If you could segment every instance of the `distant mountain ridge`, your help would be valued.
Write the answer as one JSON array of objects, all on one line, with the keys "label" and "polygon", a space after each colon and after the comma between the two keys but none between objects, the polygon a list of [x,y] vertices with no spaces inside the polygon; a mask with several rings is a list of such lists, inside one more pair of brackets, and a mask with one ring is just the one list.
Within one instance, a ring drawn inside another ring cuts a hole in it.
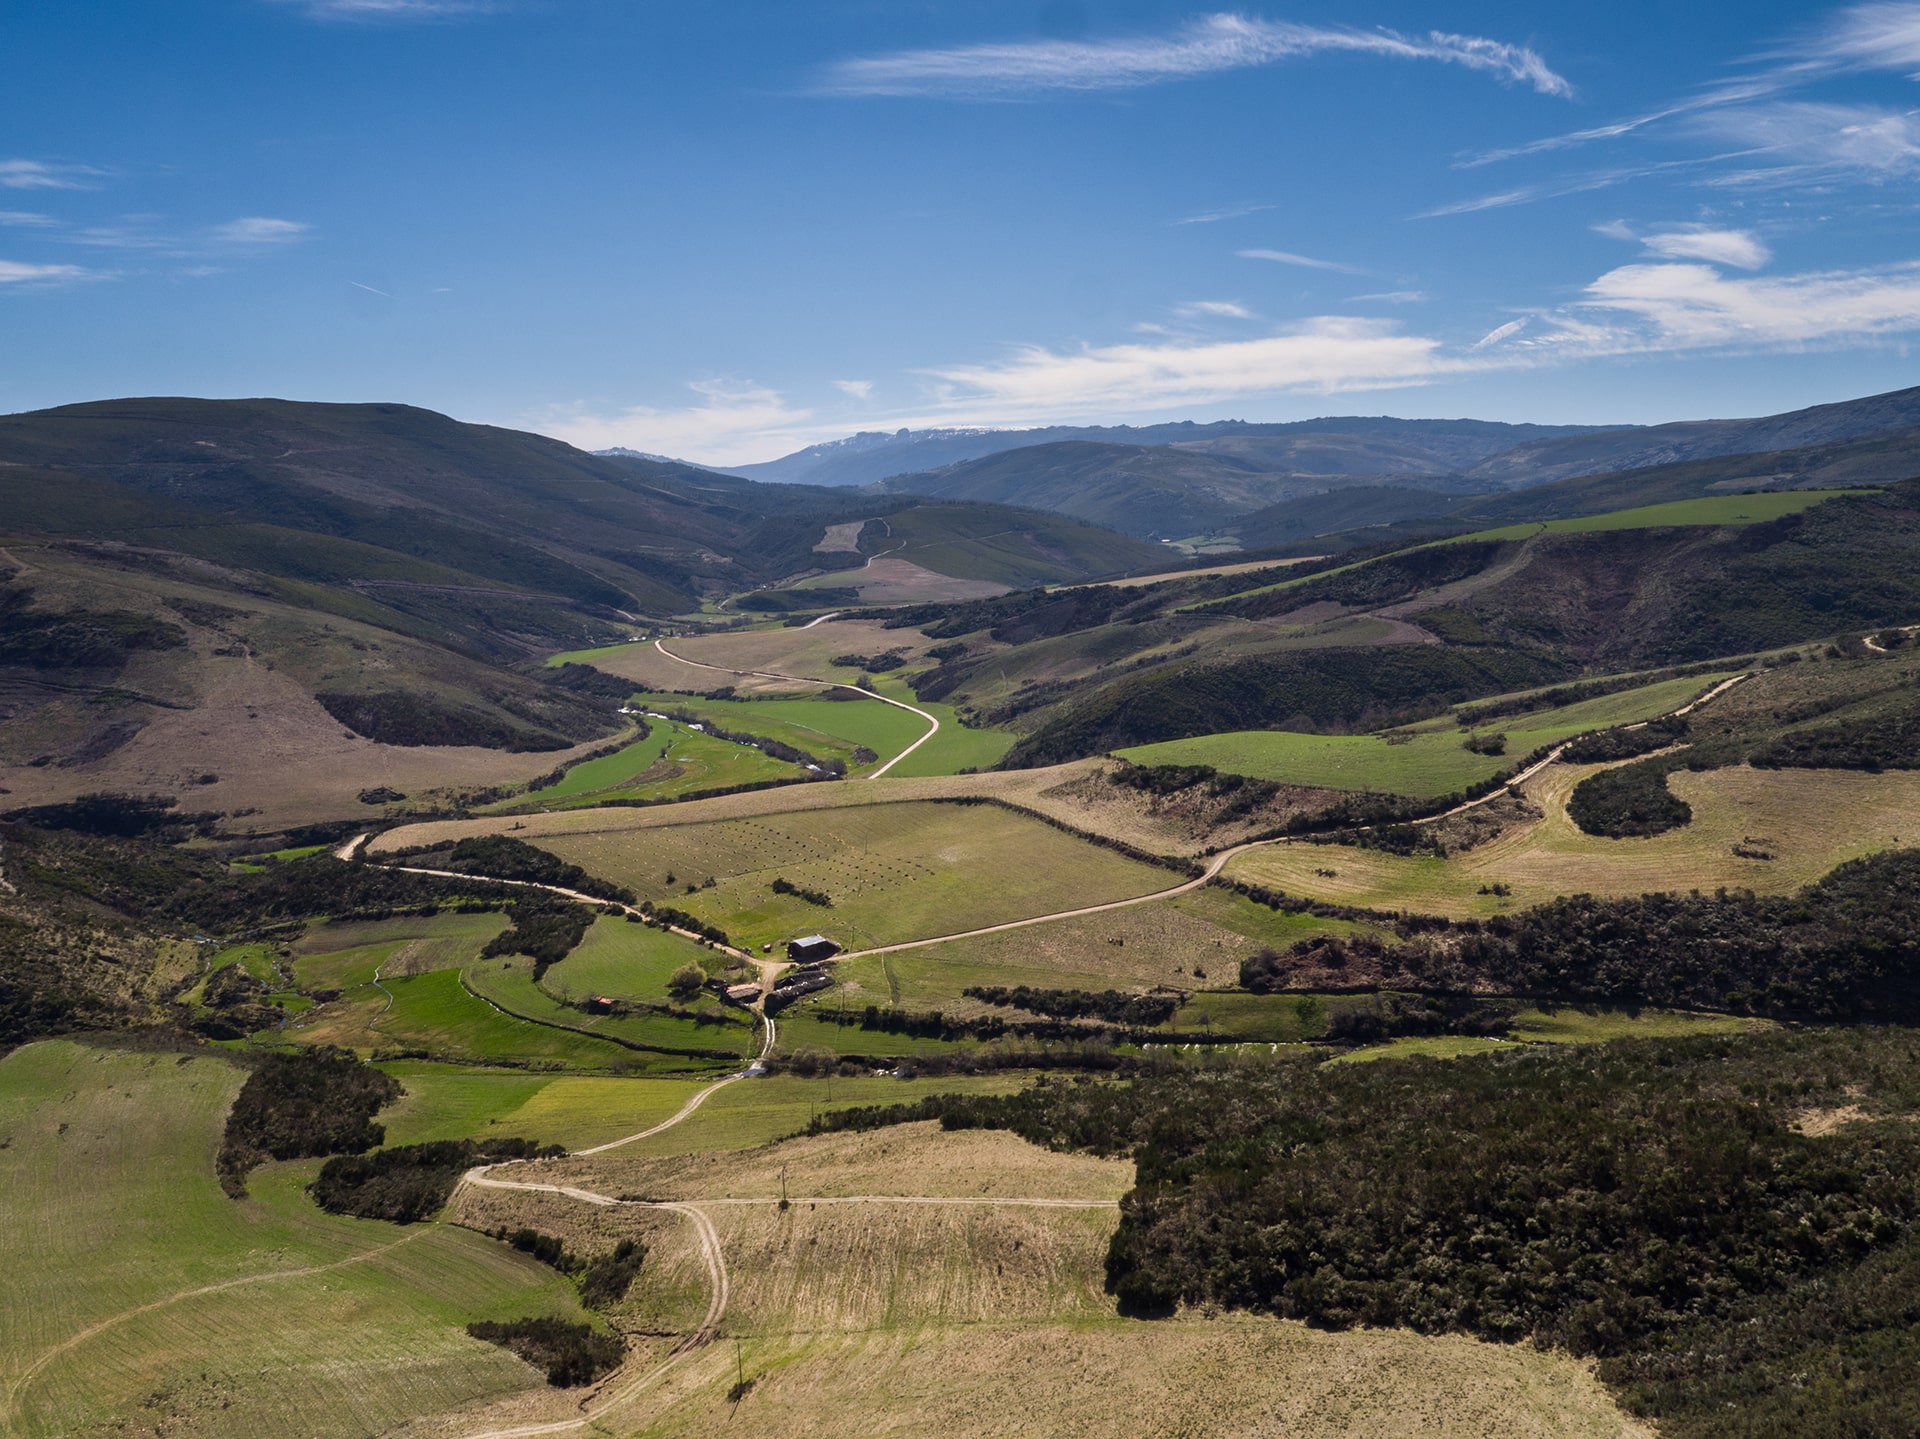
[{"label": "distant mountain ridge", "polygon": [[[876,482],[882,492],[1036,506],[1155,540],[1229,534],[1249,548],[1367,526],[1460,515],[1470,511],[1531,516],[1528,503],[1461,506],[1459,495],[1499,495],[1657,468],[1860,443],[1920,427],[1920,387],[1753,419],[1687,421],[1651,427],[1584,428],[1504,425],[1492,422],[1333,418],[1277,426],[1230,422],[1108,429],[1002,432],[993,452]],[[1758,462],[1714,467],[1697,475],[1698,494],[1750,482],[1760,488],[1814,481],[1773,477],[1773,467]],[[939,451],[909,435],[860,451],[864,471]],[[1899,446],[1877,453],[1866,472],[1876,481],[1906,477]],[[1639,481],[1595,489],[1616,502]],[[1368,493],[1382,487],[1431,494],[1434,499]],[[1578,501],[1578,487],[1558,494],[1557,512]]]},{"label": "distant mountain ridge", "polygon": [[[808,447],[770,462],[725,468],[723,472],[760,481],[858,486],[937,469],[1009,451],[1062,443],[1085,442],[1125,446],[1202,448],[1267,468],[1286,467],[1280,456],[1296,448],[1302,453],[1351,450],[1362,440],[1391,458],[1391,473],[1460,469],[1517,445],[1595,432],[1598,427],[1519,424],[1473,420],[1405,420],[1392,417],[1345,416],[1293,422],[1183,421],[1140,426],[1052,426],[1027,429],[957,428],[863,432]],[[1313,471],[1324,459],[1299,466]]]}]

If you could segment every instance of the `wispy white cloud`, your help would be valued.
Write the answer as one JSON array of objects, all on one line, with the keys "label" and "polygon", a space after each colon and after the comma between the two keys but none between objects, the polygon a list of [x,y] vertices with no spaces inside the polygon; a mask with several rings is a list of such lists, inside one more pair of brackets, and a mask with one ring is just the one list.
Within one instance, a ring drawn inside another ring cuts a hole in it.
[{"label": "wispy white cloud", "polygon": [[997,423],[1162,411],[1293,392],[1324,394],[1417,386],[1460,368],[1459,362],[1446,356],[1438,340],[1406,334],[1384,321],[1324,316],[1304,321],[1267,336],[1235,341],[1180,340],[1084,347],[1065,351],[1029,345],[996,362],[935,368],[922,372],[935,381],[938,423]]},{"label": "wispy white cloud", "polygon": [[1470,347],[1470,351],[1481,351],[1497,345],[1520,334],[1529,325],[1529,317],[1525,316],[1500,325],[1483,336]]},{"label": "wispy white cloud", "polygon": [[393,297],[389,292],[357,281],[348,280],[347,283],[352,287],[383,298],[393,299]]},{"label": "wispy white cloud", "polygon": [[107,278],[105,273],[69,264],[39,264],[0,260],[0,285],[42,285],[67,283],[84,280]]},{"label": "wispy white cloud", "polygon": [[1920,329],[1920,263],[1880,268],[1813,272],[1771,277],[1729,276],[1707,264],[1649,263],[1618,267],[1587,285],[1580,311],[1609,318],[1618,327],[1623,317],[1639,323],[1632,329],[1611,331],[1599,341],[1589,332],[1575,335],[1579,348],[1648,353],[1727,348],[1751,350],[1861,341]]},{"label": "wispy white cloud", "polygon": [[503,7],[492,0],[276,0],[276,3],[289,4],[315,19],[355,21],[402,21],[443,20],[495,11]]},{"label": "wispy white cloud", "polygon": [[856,400],[864,402],[870,398],[873,387],[872,380],[860,380],[844,379],[831,382],[836,388]]},{"label": "wispy white cloud", "polygon": [[311,226],[304,222],[268,217],[246,217],[216,226],[209,232],[209,237],[217,244],[239,246],[268,246],[285,244],[305,237],[311,230]]},{"label": "wispy white cloud", "polygon": [[1703,260],[1720,265],[1749,270],[1760,269],[1772,259],[1772,253],[1768,246],[1748,230],[1717,228],[1701,225],[1687,225],[1643,236],[1642,243],[1649,252],[1666,258]]},{"label": "wispy white cloud", "polygon": [[751,382],[703,381],[689,385],[703,402],[680,409],[633,406],[599,414],[583,404],[552,410],[533,422],[534,428],[586,450],[623,447],[716,465],[746,464],[776,457],[812,442],[818,435],[800,429],[813,415],[812,410],[791,406],[781,392]]},{"label": "wispy white cloud", "polygon": [[1186,318],[1200,318],[1204,317],[1249,320],[1256,318],[1253,311],[1237,301],[1199,300],[1185,303],[1175,308],[1177,313]]},{"label": "wispy white cloud", "polygon": [[0,210],[0,226],[24,228],[53,228],[57,223],[51,216],[34,212]]},{"label": "wispy white cloud", "polygon": [[1249,248],[1236,251],[1239,258],[1263,261],[1298,267],[1358,275],[1368,273],[1363,269],[1353,265],[1306,256],[1298,253],[1268,248]]},{"label": "wispy white cloud", "polygon": [[1408,289],[1362,294],[1349,297],[1349,303],[1419,304],[1427,302],[1430,297],[1424,290]]},{"label": "wispy white cloud", "polygon": [[1217,223],[1273,210],[1276,206],[1270,203],[1257,203],[1240,205],[1186,216],[1170,222],[1178,226]]},{"label": "wispy white cloud", "polygon": [[106,175],[105,171],[85,165],[50,163],[27,159],[16,158],[0,160],[0,187],[25,190],[32,189],[77,190],[96,188],[98,181]]},{"label": "wispy white cloud", "polygon": [[1424,34],[1309,25],[1224,13],[1207,16],[1168,34],[1102,41],[1046,40],[906,51],[840,61],[817,75],[813,93],[842,96],[937,96],[965,99],[1013,99],[1043,94],[1132,88],[1326,54],[1356,54],[1459,65],[1548,95],[1569,96],[1573,87],[1530,48],[1484,38],[1431,31]]},{"label": "wispy white cloud", "polygon": [[[1723,167],[1709,182],[1722,185],[1801,185],[1848,178],[1874,180],[1920,173],[1920,126],[1911,110],[1790,98],[1793,92],[1852,73],[1901,73],[1920,80],[1920,4],[1912,0],[1872,0],[1843,8],[1749,62],[1749,72],[1714,83],[1674,102],[1614,121],[1463,157],[1458,164],[1469,168],[1618,140],[1654,128],[1737,147],[1733,152],[1687,163]],[[1573,193],[1564,184],[1513,189],[1433,213],[1459,213]],[[1583,182],[1572,189],[1598,188]],[[1642,171],[1617,172],[1629,178]]]}]

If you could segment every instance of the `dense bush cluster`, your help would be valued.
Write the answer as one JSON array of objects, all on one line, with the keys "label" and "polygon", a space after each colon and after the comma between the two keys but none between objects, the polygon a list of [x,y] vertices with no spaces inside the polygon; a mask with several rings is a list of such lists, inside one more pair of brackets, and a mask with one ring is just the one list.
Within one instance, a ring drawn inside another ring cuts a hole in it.
[{"label": "dense bush cluster", "polygon": [[1684,755],[1667,755],[1597,772],[1580,781],[1569,796],[1566,813],[1576,826],[1586,833],[1607,838],[1647,837],[1682,827],[1692,822],[1692,807],[1671,792],[1667,782],[1670,774],[1687,766]]},{"label": "dense bush cluster", "polygon": [[1907,849],[1850,862],[1795,895],[1761,896],[1742,891],[1613,898],[1566,896],[1524,912],[1399,943],[1317,936],[1242,972],[1249,988],[1284,989],[1290,972],[1320,972],[1340,956],[1378,985],[1456,992],[1478,990],[1599,1002],[1727,1011],[1786,1019],[1920,1023],[1920,850]]},{"label": "dense bush cluster", "polygon": [[565,958],[584,938],[596,915],[584,905],[550,894],[538,893],[511,901],[506,908],[510,926],[488,942],[481,952],[481,958],[524,953],[534,961],[534,977],[537,981],[550,966]]},{"label": "dense bush cluster", "polygon": [[283,1159],[359,1153],[381,1143],[385,1129],[372,1118],[379,1109],[401,1097],[402,1085],[387,1074],[362,1063],[347,1050],[328,1048],[269,1055],[248,1077],[229,1112],[217,1165],[223,1187],[231,1194],[243,1193],[246,1172],[268,1158]]},{"label": "dense bush cluster", "polygon": [[574,741],[551,731],[532,727],[480,710],[449,705],[418,691],[391,690],[361,693],[332,691],[317,692],[315,699],[339,723],[356,734],[379,743],[408,747],[445,746],[474,746],[518,752],[542,752],[569,748]]},{"label": "dense bush cluster", "polygon": [[1055,1079],[1011,1096],[947,1096],[909,1107],[833,1116],[841,1128],[937,1117],[949,1128],[1005,1127],[1039,1144],[1133,1157],[1139,1175],[1108,1253],[1108,1285],[1130,1312],[1159,1315],[1184,1302],[1260,1310],[1337,1328],[1369,1324],[1539,1342],[1604,1359],[1602,1373],[1672,1434],[1732,1436],[1910,1432],[1875,1419],[1913,1411],[1920,1330],[1911,1281],[1920,1270],[1919,1128],[1903,1118],[1857,1124],[1811,1140],[1791,1124],[1805,1108],[1858,1101],[1904,1114],[1920,1101],[1920,1036],[1870,1029],[1512,1051],[1442,1064],[1193,1066],[1144,1070],[1130,1083]]},{"label": "dense bush cluster", "polygon": [[443,1208],[466,1170],[478,1164],[556,1156],[566,1152],[559,1146],[543,1146],[526,1139],[501,1139],[438,1141],[329,1159],[310,1188],[316,1202],[329,1211],[404,1224],[429,1219]]},{"label": "dense bush cluster", "polygon": [[1481,573],[1509,548],[1502,541],[1461,541],[1406,550],[1302,582],[1218,602],[1207,607],[1209,612],[1222,612],[1254,618],[1282,615],[1311,604],[1332,603],[1354,608],[1371,608],[1408,598],[1419,592]]},{"label": "dense bush cluster", "polygon": [[1636,726],[1623,726],[1594,732],[1571,740],[1563,753],[1564,762],[1572,764],[1609,763],[1642,756],[1684,741],[1689,732],[1688,720],[1681,716],[1667,716]]},{"label": "dense bush cluster", "polygon": [[125,838],[180,838],[189,830],[203,829],[220,817],[214,813],[179,813],[174,797],[158,795],[141,795],[95,792],[68,801],[8,809],[3,816],[7,821],[53,830],[72,831],[102,837]]},{"label": "dense bush cluster", "polygon": [[178,627],[147,615],[118,611],[31,609],[32,592],[22,585],[0,586],[0,665],[46,670],[79,669],[118,671],[134,652],[177,648],[185,645],[185,635]]},{"label": "dense bush cluster", "polygon": [[431,866],[477,876],[509,879],[567,889],[616,903],[633,903],[633,891],[602,879],[546,850],[505,835],[487,835],[461,839],[442,858],[429,851],[422,853]]},{"label": "dense bush cluster", "polygon": [[814,906],[825,908],[833,908],[833,900],[825,892],[796,885],[781,876],[774,879],[769,887],[777,895],[790,895]]},{"label": "dense bush cluster", "polygon": [[546,1373],[548,1384],[557,1387],[575,1387],[591,1384],[603,1374],[617,1368],[624,1358],[624,1345],[617,1335],[595,1331],[591,1326],[550,1318],[530,1318],[511,1321],[485,1321],[468,1324],[467,1332],[475,1338],[500,1345]]},{"label": "dense bush cluster", "polygon": [[970,986],[962,993],[986,1003],[1021,1009],[1059,1019],[1099,1019],[1126,1026],[1151,1028],[1166,1023],[1181,1005],[1181,995],[1166,993],[1134,994],[1111,990],[1098,992],[1033,988],[1022,985],[1010,988],[1002,986]]}]

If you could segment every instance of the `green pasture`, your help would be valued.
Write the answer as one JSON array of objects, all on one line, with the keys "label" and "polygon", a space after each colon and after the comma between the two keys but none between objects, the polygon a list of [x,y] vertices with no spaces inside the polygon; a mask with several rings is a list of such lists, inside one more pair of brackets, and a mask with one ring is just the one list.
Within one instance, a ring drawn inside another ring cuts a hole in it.
[{"label": "green pasture", "polygon": [[[1236,731],[1134,747],[1120,751],[1120,756],[1142,765],[1209,765],[1223,772],[1306,786],[1400,794],[1416,798],[1432,798],[1460,791],[1510,769],[1535,750],[1590,731],[1651,719],[1675,710],[1731,674],[1726,672],[1659,682],[1573,704],[1488,720],[1469,731],[1452,716],[1387,732],[1364,735],[1321,735],[1284,731]],[[1473,736],[1505,735],[1503,754],[1479,755],[1464,746]]]},{"label": "green pasture", "polygon": [[541,1315],[583,1318],[570,1283],[545,1266],[471,1232],[434,1223],[405,1228],[324,1214],[303,1193],[318,1162],[268,1166],[251,1176],[249,1198],[233,1201],[219,1190],[212,1167],[224,1116],[245,1072],[217,1058],[121,1051],[56,1041],[25,1046],[0,1061],[0,1193],[6,1197],[0,1256],[8,1280],[0,1324],[0,1431],[26,1439],[96,1433],[188,1434],[216,1439],[339,1439],[400,1428],[413,1419],[537,1386],[537,1374],[504,1351],[465,1334],[469,1321]]}]

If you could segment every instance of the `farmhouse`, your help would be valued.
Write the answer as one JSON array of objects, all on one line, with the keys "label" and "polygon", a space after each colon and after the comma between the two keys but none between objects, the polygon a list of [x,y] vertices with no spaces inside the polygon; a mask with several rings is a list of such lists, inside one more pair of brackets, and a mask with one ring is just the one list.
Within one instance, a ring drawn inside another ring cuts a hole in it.
[{"label": "farmhouse", "polygon": [[615,1005],[615,1000],[609,996],[601,995],[593,995],[586,1002],[585,1007],[588,1012],[596,1014],[607,1014],[613,1012]]},{"label": "farmhouse", "polygon": [[790,959],[804,962],[821,960],[829,958],[838,952],[840,946],[823,935],[816,934],[789,940],[786,953]]}]

